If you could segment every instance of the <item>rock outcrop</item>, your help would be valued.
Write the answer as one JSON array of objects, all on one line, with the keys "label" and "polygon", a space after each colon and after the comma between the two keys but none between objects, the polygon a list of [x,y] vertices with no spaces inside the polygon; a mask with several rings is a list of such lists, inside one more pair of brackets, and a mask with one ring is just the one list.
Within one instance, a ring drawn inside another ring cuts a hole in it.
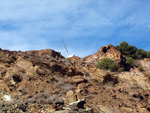
[{"label": "rock outcrop", "polygon": [[84,61],[92,63],[96,63],[96,62],[100,61],[100,59],[107,57],[112,59],[117,62],[120,66],[124,66],[125,62],[125,58],[123,56],[120,51],[117,50],[114,46],[110,44],[111,45],[103,46],[98,50],[98,52],[93,55],[88,56],[82,59]]}]

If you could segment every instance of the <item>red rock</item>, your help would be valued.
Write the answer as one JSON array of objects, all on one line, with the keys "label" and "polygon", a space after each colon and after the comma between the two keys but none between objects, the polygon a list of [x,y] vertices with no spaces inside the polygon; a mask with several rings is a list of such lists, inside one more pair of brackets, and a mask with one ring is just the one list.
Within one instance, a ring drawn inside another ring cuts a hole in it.
[{"label": "red rock", "polygon": [[80,60],[81,58],[77,56],[74,56],[70,58],[73,60]]}]

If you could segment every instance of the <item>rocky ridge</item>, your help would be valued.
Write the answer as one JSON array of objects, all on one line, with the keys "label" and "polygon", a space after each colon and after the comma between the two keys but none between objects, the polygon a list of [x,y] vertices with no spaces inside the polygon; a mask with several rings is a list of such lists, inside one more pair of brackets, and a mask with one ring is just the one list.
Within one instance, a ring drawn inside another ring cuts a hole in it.
[{"label": "rocky ridge", "polygon": [[111,45],[103,46],[98,50],[98,52],[93,55],[89,55],[89,56],[83,58],[82,60],[88,62],[92,63],[96,63],[96,62],[100,61],[100,59],[107,57],[112,59],[116,62],[121,66],[124,66],[125,62],[125,58],[123,56],[120,51],[117,50],[114,46],[110,44]]},{"label": "rocky ridge", "polygon": [[25,112],[30,113],[34,112],[35,113],[73,113],[71,112],[80,113],[128,113],[146,113],[150,112],[150,82],[149,78],[145,76],[143,72],[135,71],[134,67],[131,72],[107,72],[96,67],[94,63],[102,58],[107,57],[111,58],[119,63],[125,60],[119,51],[117,51],[113,45],[107,45],[109,46],[104,46],[95,54],[82,59],[77,57],[71,60],[70,59],[66,59],[59,53],[55,51],[51,50],[34,51],[24,52],[20,52],[4,50],[0,50],[0,112],[3,113],[7,112],[18,113]]},{"label": "rocky ridge", "polygon": [[51,49],[46,49],[37,51],[36,50],[32,51],[27,51],[27,53],[29,53],[43,57],[51,58],[51,57],[56,59],[59,60],[57,59],[62,59],[66,58],[62,56],[60,52],[57,52]]}]

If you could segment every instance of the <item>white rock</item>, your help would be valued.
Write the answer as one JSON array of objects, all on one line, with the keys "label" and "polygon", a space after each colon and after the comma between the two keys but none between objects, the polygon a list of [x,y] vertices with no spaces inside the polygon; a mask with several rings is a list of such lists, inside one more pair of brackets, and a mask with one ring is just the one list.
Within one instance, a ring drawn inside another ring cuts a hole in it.
[{"label": "white rock", "polygon": [[5,101],[11,101],[12,100],[10,95],[4,94],[3,98],[4,98]]}]

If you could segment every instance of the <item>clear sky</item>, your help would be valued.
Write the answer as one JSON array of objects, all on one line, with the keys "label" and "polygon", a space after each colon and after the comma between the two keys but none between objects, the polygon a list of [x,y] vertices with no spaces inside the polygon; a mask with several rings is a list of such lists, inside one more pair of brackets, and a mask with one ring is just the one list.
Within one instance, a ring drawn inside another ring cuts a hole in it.
[{"label": "clear sky", "polygon": [[15,50],[20,50],[24,51],[31,50],[49,49],[53,49],[60,52],[66,57],[65,50],[62,43],[61,37],[63,37],[69,52],[69,54],[74,54],[77,56],[83,57],[88,55],[97,52],[100,47],[106,45],[110,44],[117,45],[122,41],[126,41],[130,44],[146,50],[150,52],[150,0],[1,0],[0,3],[0,48],[4,49]]}]

